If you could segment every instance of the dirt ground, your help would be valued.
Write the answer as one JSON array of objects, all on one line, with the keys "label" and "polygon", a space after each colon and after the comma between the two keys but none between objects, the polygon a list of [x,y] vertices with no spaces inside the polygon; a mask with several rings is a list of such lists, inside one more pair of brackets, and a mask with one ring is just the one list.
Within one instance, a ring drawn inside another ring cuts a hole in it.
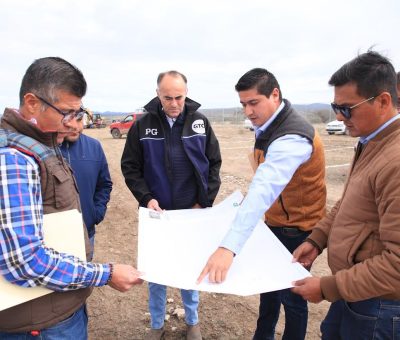
[{"label": "dirt ground", "polygon": [[[94,260],[98,262],[112,262],[133,264],[136,268],[137,246],[137,202],[125,185],[120,169],[120,158],[126,139],[112,139],[108,128],[84,130],[86,134],[95,138],[101,142],[107,157],[114,186],[106,217],[97,230]],[[89,339],[142,339],[149,328],[149,317],[147,305],[147,283],[142,285],[135,287],[126,293],[120,293],[108,287],[96,288],[88,301],[89,321]],[[201,292],[200,296],[199,319],[204,340],[217,339],[225,340],[238,339],[252,339],[258,314],[258,296],[242,297],[233,295],[217,294]],[[219,140],[221,149],[223,162],[221,172],[222,183],[216,202],[220,201],[237,189],[245,194],[252,175],[247,156],[251,149],[254,138],[254,133],[239,126],[226,124],[213,126]],[[328,200],[328,208],[340,197],[353,152],[355,140],[347,136],[328,135],[321,125],[317,127],[323,140],[326,153]],[[309,317],[307,339],[320,339],[319,325],[330,305],[326,301],[319,304],[309,304]],[[167,339],[185,339],[185,322],[172,315],[165,325]],[[325,275],[330,273],[326,261],[325,251],[313,265],[312,273],[316,275]],[[182,307],[179,291],[170,287],[167,294],[174,301],[167,304],[167,309]],[[276,330],[276,338],[281,340],[284,324],[284,312],[282,311]]]}]

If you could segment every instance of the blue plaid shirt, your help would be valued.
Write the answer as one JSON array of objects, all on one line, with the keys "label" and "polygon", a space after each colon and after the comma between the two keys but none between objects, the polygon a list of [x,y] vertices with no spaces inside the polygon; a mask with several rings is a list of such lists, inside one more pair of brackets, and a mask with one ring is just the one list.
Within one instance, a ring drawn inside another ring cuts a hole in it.
[{"label": "blue plaid shirt", "polygon": [[42,224],[43,214],[39,166],[34,159],[13,148],[0,148],[0,206],[1,210],[0,219],[0,273],[8,281],[23,287],[43,286],[56,291],[64,291],[96,286],[101,286],[105,284],[110,274],[109,264],[97,264],[85,262],[74,256],[58,252],[51,248],[46,247],[43,243]]}]

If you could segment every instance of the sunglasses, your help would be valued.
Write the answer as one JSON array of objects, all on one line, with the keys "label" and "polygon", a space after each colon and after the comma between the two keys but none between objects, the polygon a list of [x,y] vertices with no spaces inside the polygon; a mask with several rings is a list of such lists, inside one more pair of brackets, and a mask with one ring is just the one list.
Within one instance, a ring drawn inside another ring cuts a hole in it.
[{"label": "sunglasses", "polygon": [[352,106],[340,105],[333,103],[331,103],[331,106],[336,115],[340,113],[341,114],[347,119],[350,119],[351,117],[351,110],[367,102],[372,100],[378,96],[373,96],[358,103]]},{"label": "sunglasses", "polygon": [[37,98],[48,106],[55,110],[56,111],[63,116],[62,121],[63,123],[67,123],[75,119],[78,121],[82,120],[84,115],[87,113],[86,109],[82,107],[78,110],[77,111],[71,110],[69,112],[65,112],[61,110],[41,97],[37,95],[36,96]]}]

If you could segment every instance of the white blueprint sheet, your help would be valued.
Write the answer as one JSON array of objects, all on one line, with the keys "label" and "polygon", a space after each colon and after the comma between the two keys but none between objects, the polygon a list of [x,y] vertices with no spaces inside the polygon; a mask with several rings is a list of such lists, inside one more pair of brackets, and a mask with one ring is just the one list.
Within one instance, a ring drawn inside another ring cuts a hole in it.
[{"label": "white blueprint sheet", "polygon": [[145,208],[140,208],[139,216],[138,269],[145,274],[141,277],[145,280],[178,288],[199,290],[211,292],[234,294],[245,296],[292,287],[292,282],[311,275],[300,264],[291,262],[293,257],[261,220],[258,224],[240,253],[235,257],[226,279],[222,284],[212,284],[208,282],[207,277],[197,286],[196,280],[211,254],[216,250],[228,230],[243,197],[241,193],[237,191],[220,203],[211,208],[205,209],[175,210],[164,212],[160,214]]}]

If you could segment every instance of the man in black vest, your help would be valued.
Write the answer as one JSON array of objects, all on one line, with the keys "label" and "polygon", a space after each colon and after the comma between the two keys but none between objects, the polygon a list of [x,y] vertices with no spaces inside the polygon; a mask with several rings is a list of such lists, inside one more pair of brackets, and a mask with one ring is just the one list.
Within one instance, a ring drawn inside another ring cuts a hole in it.
[{"label": "man in black vest", "polygon": [[[199,283],[208,273],[208,281],[218,283],[224,281],[235,254],[238,255],[260,219],[264,216],[265,223],[286,248],[291,252],[306,239],[313,227],[325,214],[326,192],[324,177],[325,173],[325,163],[322,143],[313,126],[297,113],[288,100],[283,98],[279,83],[273,74],[266,69],[256,68],[249,71],[241,77],[235,87],[238,93],[245,114],[251,121],[255,128],[256,138],[254,146],[254,163],[258,167],[246,196],[243,201],[227,234],[216,251],[211,255],[198,280]],[[308,312],[306,301],[288,289],[262,293],[260,297],[259,317],[253,340],[274,339],[275,327],[279,317],[281,304],[285,307],[285,329],[282,339],[287,340],[303,340],[306,335]],[[274,261],[271,257],[264,261]]]}]

